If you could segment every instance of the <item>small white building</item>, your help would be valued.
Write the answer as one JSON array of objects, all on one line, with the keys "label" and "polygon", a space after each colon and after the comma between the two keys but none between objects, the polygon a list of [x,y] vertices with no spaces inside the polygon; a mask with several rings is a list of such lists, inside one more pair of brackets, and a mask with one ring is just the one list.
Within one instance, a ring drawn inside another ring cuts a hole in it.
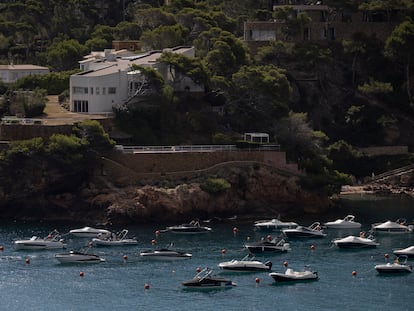
[{"label": "small white building", "polygon": [[[164,51],[153,51],[141,54],[137,54],[124,50],[117,51],[109,49],[102,52],[94,52],[79,62],[82,72],[75,74],[70,77],[70,111],[75,112],[93,114],[103,114],[112,113],[112,107],[122,105],[127,102],[136,95],[143,78],[139,70],[133,70],[133,65],[144,66],[150,66],[157,70],[163,77],[166,82],[171,84],[176,91],[202,92],[204,87],[194,83],[189,77],[180,79],[179,83],[173,80],[171,73],[174,72],[173,68],[169,68],[166,64],[159,63],[158,60]],[[164,50],[173,53],[178,53],[190,57],[195,57],[195,47],[178,47]]]},{"label": "small white building", "polygon": [[253,132],[251,133],[244,133],[244,140],[246,141],[258,143],[269,143],[269,134],[267,133],[263,133]]},{"label": "small white building", "polygon": [[25,64],[19,65],[0,65],[0,80],[6,84],[15,83],[19,79],[27,76],[34,75],[40,75],[50,73],[49,68],[35,65]]}]

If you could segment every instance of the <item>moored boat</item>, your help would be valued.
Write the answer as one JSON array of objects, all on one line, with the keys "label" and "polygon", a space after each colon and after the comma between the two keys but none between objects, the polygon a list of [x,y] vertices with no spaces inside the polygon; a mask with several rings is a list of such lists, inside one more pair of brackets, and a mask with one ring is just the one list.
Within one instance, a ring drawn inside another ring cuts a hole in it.
[{"label": "moored boat", "polygon": [[93,238],[92,241],[93,245],[100,246],[120,246],[133,245],[137,245],[138,243],[137,239],[133,238],[128,238],[128,231],[127,229],[123,229],[122,231],[117,233],[113,233],[109,236],[105,236],[105,237],[100,236],[96,238]]},{"label": "moored boat", "polygon": [[45,237],[43,238],[37,236],[33,236],[29,239],[17,240],[13,242],[15,250],[36,250],[59,249],[64,249],[67,245],[61,237],[61,236],[57,230],[54,230]]},{"label": "moored boat", "polygon": [[271,271],[272,266],[272,262],[268,261],[264,263],[255,259],[254,255],[250,254],[249,254],[240,260],[238,260],[232,259],[234,260],[219,263],[218,266],[220,268],[224,271],[243,272]]},{"label": "moored boat", "polygon": [[198,289],[218,289],[231,288],[238,285],[229,279],[214,275],[212,269],[206,268],[196,274],[193,278],[183,282],[181,284],[187,288]]},{"label": "moored boat", "polygon": [[76,237],[86,238],[90,238],[101,237],[101,238],[110,236],[111,235],[111,231],[104,229],[100,229],[86,226],[86,227],[75,229],[70,230],[69,233]]},{"label": "moored boat", "polygon": [[67,253],[63,253],[55,254],[55,258],[61,263],[98,263],[103,262],[106,260],[95,254],[89,253],[83,250],[79,251],[75,251],[71,250],[71,251]]},{"label": "moored boat", "polygon": [[345,218],[341,219],[337,219],[337,220],[324,223],[324,225],[326,228],[337,229],[357,229],[362,227],[361,223],[355,221],[355,216],[351,215],[347,215]]},{"label": "moored boat", "polygon": [[407,263],[407,256],[398,256],[392,263],[388,262],[384,264],[379,264],[374,267],[377,272],[380,273],[411,273],[412,271],[412,266],[408,264]]},{"label": "moored boat", "polygon": [[314,222],[311,226],[307,227],[301,226],[291,229],[286,229],[282,230],[283,234],[287,236],[289,238],[322,238],[326,236],[326,235],[321,228],[320,223],[318,222]]},{"label": "moored boat", "polygon": [[299,225],[298,224],[294,222],[284,222],[278,219],[273,219],[269,220],[263,220],[257,221],[254,223],[254,227],[256,230],[269,231],[278,231],[284,229],[291,228],[295,228]]},{"label": "moored boat", "polygon": [[409,246],[409,247],[402,249],[397,249],[393,251],[393,255],[394,254],[398,256],[404,255],[408,257],[409,258],[414,258],[414,246]]},{"label": "moored boat", "polygon": [[365,233],[363,232],[362,231],[359,237],[351,235],[343,238],[340,238],[333,240],[333,243],[340,248],[345,249],[356,249],[375,248],[380,244],[375,241],[375,239],[373,235],[368,235],[368,237],[365,237]]},{"label": "moored boat", "polygon": [[245,248],[247,248],[248,249],[250,253],[256,254],[263,253],[284,253],[289,251],[290,249],[290,245],[285,239],[280,237],[277,237],[270,240],[268,239],[264,239],[260,241],[254,242],[245,243]]},{"label": "moored boat", "polygon": [[389,220],[385,222],[377,224],[372,224],[372,228],[375,232],[384,233],[409,233],[413,231],[413,225],[406,225],[406,224],[405,220],[401,219],[397,219],[399,220],[393,221]]},{"label": "moored boat", "polygon": [[286,269],[285,273],[273,272],[269,273],[269,277],[270,276],[277,282],[293,282],[314,281],[319,279],[318,273],[316,271],[312,271],[307,267],[305,267],[304,271],[294,271],[293,269],[289,268]]},{"label": "moored boat", "polygon": [[145,259],[158,260],[163,260],[168,261],[177,260],[188,259],[192,258],[192,254],[190,253],[172,249],[173,243],[170,243],[169,247],[168,248],[164,248],[152,250],[147,250],[140,252],[140,254],[141,258]]},{"label": "moored boat", "polygon": [[162,231],[165,232],[169,232],[181,234],[192,234],[207,233],[212,231],[212,228],[205,226],[201,226],[199,222],[195,220],[194,220],[189,223],[178,225],[166,227],[166,229]]}]

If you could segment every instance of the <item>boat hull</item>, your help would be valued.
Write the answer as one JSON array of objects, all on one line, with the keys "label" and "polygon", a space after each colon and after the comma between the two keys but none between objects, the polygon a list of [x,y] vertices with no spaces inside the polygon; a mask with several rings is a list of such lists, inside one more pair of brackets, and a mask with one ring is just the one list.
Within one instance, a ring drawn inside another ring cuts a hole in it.
[{"label": "boat hull", "polygon": [[377,246],[377,244],[368,244],[362,243],[344,242],[338,242],[340,243],[335,243],[336,245],[337,246],[342,249],[367,249],[376,248]]},{"label": "boat hull", "polygon": [[86,254],[70,253],[64,254],[56,254],[55,257],[60,263],[99,263],[105,261],[105,260],[96,255],[92,254]]},{"label": "boat hull", "polygon": [[406,273],[410,273],[412,272],[412,268],[409,266],[394,267],[391,265],[392,266],[382,265],[381,265],[374,266],[378,273],[394,273],[398,274],[402,273],[402,274]]},{"label": "boat hull", "polygon": [[147,251],[145,252],[141,252],[140,254],[141,258],[151,260],[168,261],[183,260],[192,258],[192,254],[182,252],[170,251]]},{"label": "boat hull", "polygon": [[46,242],[38,241],[40,242],[34,241],[25,241],[21,240],[23,241],[15,241],[14,246],[16,250],[39,250],[58,249],[62,249],[66,248],[67,245],[61,242]]},{"label": "boat hull", "polygon": [[92,241],[93,245],[100,246],[126,246],[137,245],[138,243],[138,241],[133,239],[120,240],[118,241],[104,240],[96,238],[93,238]]},{"label": "boat hull", "polygon": [[309,238],[307,239],[316,238],[321,238],[325,237],[325,234],[318,234],[306,232],[298,231],[293,231],[283,230],[283,232],[288,238],[292,239]]},{"label": "boat hull", "polygon": [[317,272],[311,272],[313,273],[306,274],[302,276],[289,275],[282,273],[270,273],[270,276],[277,282],[300,282],[313,281],[318,280],[318,276]]},{"label": "boat hull", "polygon": [[271,269],[271,264],[267,265],[259,262],[223,262],[218,265],[223,271],[236,272],[251,272],[270,271]]}]

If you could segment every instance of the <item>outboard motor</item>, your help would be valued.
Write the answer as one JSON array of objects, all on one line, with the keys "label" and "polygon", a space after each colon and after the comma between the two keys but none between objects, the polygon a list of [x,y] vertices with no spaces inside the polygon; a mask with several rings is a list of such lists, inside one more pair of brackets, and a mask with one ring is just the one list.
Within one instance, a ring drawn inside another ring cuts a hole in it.
[{"label": "outboard motor", "polygon": [[269,270],[271,270],[272,266],[272,262],[271,261],[267,261],[266,260],[265,265],[269,267]]}]

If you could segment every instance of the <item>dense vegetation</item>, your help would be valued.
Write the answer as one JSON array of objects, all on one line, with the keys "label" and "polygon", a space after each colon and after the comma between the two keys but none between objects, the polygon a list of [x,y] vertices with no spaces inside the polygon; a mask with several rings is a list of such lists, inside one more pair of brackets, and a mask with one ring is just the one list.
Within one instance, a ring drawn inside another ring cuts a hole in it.
[{"label": "dense vegetation", "polygon": [[[93,1],[66,0],[11,0],[0,3],[0,62],[30,63],[48,66],[52,71],[51,75],[35,81],[31,79],[21,80],[16,88],[31,88],[40,87],[52,94],[63,93],[64,73],[76,69],[78,60],[91,51],[112,48],[112,40],[139,40],[142,51],[185,45],[195,45],[197,57],[192,59],[166,53],[161,61],[172,64],[180,72],[203,84],[206,90],[202,98],[176,93],[155,73],[148,69],[145,73],[152,83],[154,92],[116,110],[116,122],[121,129],[131,134],[135,144],[229,143],[237,141],[243,132],[260,131],[271,133],[273,140],[282,145],[291,160],[296,162],[308,172],[309,180],[304,180],[303,184],[323,192],[333,192],[324,186],[333,184],[335,189],[348,178],[342,172],[360,177],[381,167],[373,161],[366,161],[356,148],[374,145],[414,145],[410,133],[414,129],[412,62],[414,55],[414,6],[411,0],[373,0],[364,2],[352,0],[327,0],[322,2],[339,10],[376,10],[388,13],[397,8],[402,15],[400,24],[385,42],[356,32],[353,40],[319,45],[310,43],[296,44],[276,41],[252,55],[240,38],[243,34],[243,22],[247,20],[268,20],[274,18],[285,20],[287,33],[297,31],[302,24],[310,22],[306,15],[293,16],[287,8],[272,12],[271,1],[265,0],[204,0],[172,0],[168,6],[162,1],[109,0]],[[400,157],[394,161],[387,160],[387,168],[408,163],[413,159]],[[297,82],[300,76],[316,77],[316,83],[310,85]],[[210,109],[215,106],[224,107],[224,114],[217,114]]]}]

